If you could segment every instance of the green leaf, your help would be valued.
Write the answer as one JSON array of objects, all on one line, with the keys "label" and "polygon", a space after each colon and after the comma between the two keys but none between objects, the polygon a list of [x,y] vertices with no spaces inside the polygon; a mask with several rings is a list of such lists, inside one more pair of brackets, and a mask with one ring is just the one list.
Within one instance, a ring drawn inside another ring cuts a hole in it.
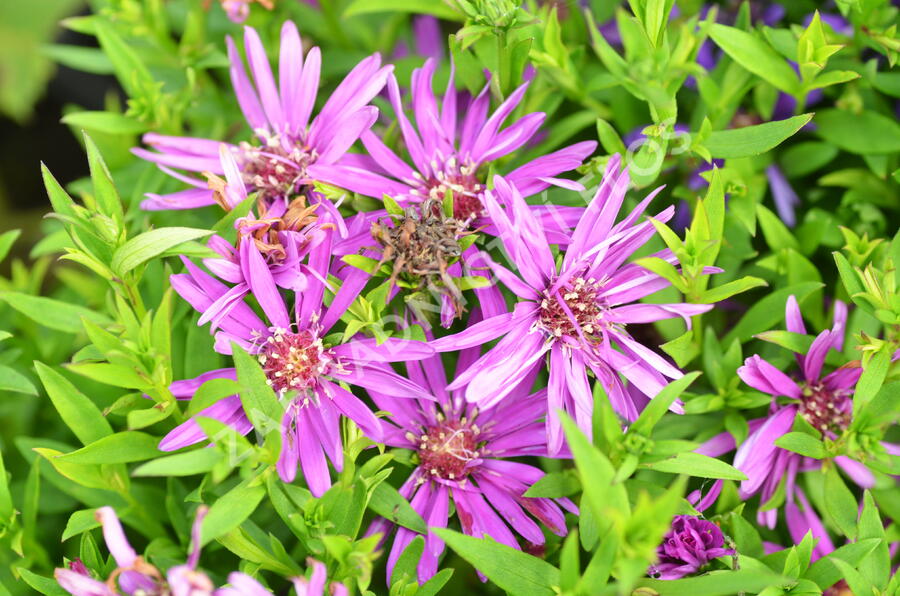
[{"label": "green leaf", "polygon": [[784,449],[809,457],[817,459],[825,459],[828,454],[823,442],[810,435],[802,432],[790,432],[775,440],[775,445]]},{"label": "green leaf", "polygon": [[685,474],[696,477],[742,481],[748,479],[743,472],[720,460],[694,452],[684,452],[658,462],[646,463],[641,463],[639,467],[668,473]]},{"label": "green leaf", "polygon": [[892,360],[892,351],[884,346],[870,358],[863,368],[863,372],[857,384],[854,392],[853,409],[854,416],[859,414],[874,397],[878,394],[887,376]]},{"label": "green leaf", "polygon": [[429,14],[439,18],[454,21],[464,21],[464,15],[443,2],[431,0],[355,0],[344,10],[344,17],[381,12],[399,12],[425,14]]},{"label": "green leaf", "polygon": [[130,98],[144,98],[148,90],[157,88],[156,82],[144,62],[135,52],[132,46],[124,41],[109,22],[102,18],[93,18],[92,22],[96,36],[104,53],[111,61],[117,77],[122,86]]},{"label": "green leaf", "polygon": [[54,210],[57,214],[64,215],[73,218],[78,219],[78,215],[75,209],[75,203],[69,194],[65,191],[46,166],[45,164],[41,163],[42,176],[47,193]]},{"label": "green leaf", "polygon": [[826,109],[816,114],[817,134],[830,143],[849,152],[859,154],[880,154],[900,152],[900,127],[895,118],[890,118],[879,113],[867,110],[857,114],[837,109]]},{"label": "green leaf", "polygon": [[856,539],[858,503],[852,493],[846,485],[837,470],[836,466],[831,465],[825,474],[823,497],[825,505],[825,511],[845,536],[852,540]]},{"label": "green leaf", "polygon": [[63,455],[58,458],[66,463],[83,465],[98,464],[124,463],[147,460],[162,455],[157,446],[159,439],[145,433],[134,431],[124,431],[97,440],[74,452]]},{"label": "green leaf", "polygon": [[842,578],[842,572],[832,561],[838,558],[852,565],[857,565],[872,553],[881,543],[881,539],[872,538],[868,539],[862,539],[857,542],[844,545],[838,548],[826,557],[820,559],[811,565],[804,577],[814,582],[824,591]]},{"label": "green leaf", "polygon": [[778,163],[788,178],[795,178],[807,175],[828,164],[839,152],[838,148],[831,144],[818,141],[807,141],[792,145],[784,151]]},{"label": "green leaf", "polygon": [[147,126],[139,121],[119,113],[102,111],[86,111],[67,114],[60,121],[78,129],[82,129],[104,133],[112,134],[131,135],[141,133],[147,130]]},{"label": "green leaf", "polygon": [[62,536],[61,541],[65,541],[74,536],[97,527],[101,525],[95,516],[96,509],[76,510],[69,518]]},{"label": "green leaf", "polygon": [[12,246],[21,233],[21,230],[15,229],[0,234],[0,261],[3,261],[7,256]]},{"label": "green leaf", "polygon": [[763,287],[768,285],[764,280],[756,277],[747,276],[734,280],[707,290],[700,296],[699,301],[703,303],[713,303],[721,301],[735,295],[757,287]]},{"label": "green leaf", "polygon": [[256,509],[266,492],[265,488],[261,485],[249,485],[249,480],[238,485],[213,503],[202,523],[200,544],[204,546],[214,539],[224,535],[241,525]]},{"label": "green leaf", "polygon": [[559,585],[560,579],[559,569],[543,560],[494,541],[491,537],[475,538],[444,528],[435,527],[431,530],[442,539],[458,554],[475,567],[493,583],[513,596],[552,596],[556,594],[555,587]]},{"label": "green leaf", "polygon": [[739,29],[719,24],[714,24],[710,27],[709,35],[729,56],[744,68],[768,82],[783,92],[793,95],[799,90],[800,82],[797,76],[789,64],[766,43],[755,36]]},{"label": "green leaf", "polygon": [[875,594],[872,583],[856,570],[853,566],[838,558],[834,558],[832,562],[841,572],[845,581],[850,589],[850,593],[855,595],[857,594],[862,595]]},{"label": "green leaf", "polygon": [[110,75],[115,73],[111,62],[107,56],[98,48],[61,44],[46,44],[41,49],[43,54],[60,64],[77,70],[95,74]]},{"label": "green leaf", "polygon": [[570,496],[581,490],[581,484],[577,476],[570,470],[565,470],[560,472],[553,472],[547,473],[532,485],[523,495],[525,497],[542,498],[557,498]]},{"label": "green leaf", "polygon": [[35,368],[54,406],[67,426],[84,445],[88,445],[112,434],[112,428],[97,406],[62,375],[40,362],[34,361]]},{"label": "green leaf", "polygon": [[268,429],[280,429],[280,423],[282,416],[282,405],[278,400],[273,390],[267,383],[267,379],[258,362],[237,344],[232,343],[233,357],[237,374],[238,382],[241,386],[240,398],[245,412],[255,428],[264,435],[268,434]]},{"label": "green leaf", "polygon": [[40,51],[42,45],[50,41],[59,33],[59,20],[78,10],[82,3],[77,0],[44,0],[39,3],[9,1],[0,3],[0,72],[4,73],[0,79],[0,112],[22,123],[32,114],[33,107],[43,94],[47,83],[54,71],[53,63]]},{"label": "green leaf", "polygon": [[739,128],[712,132],[703,144],[710,152],[712,157],[729,159],[734,158],[749,157],[762,154],[772,149],[797,132],[812,119],[813,114],[805,114],[781,120]]},{"label": "green leaf", "polygon": [[723,345],[728,345],[735,339],[745,341],[754,335],[767,330],[783,319],[786,300],[790,295],[794,295],[800,304],[809,294],[823,286],[818,282],[804,282],[774,291],[755,303],[744,315],[739,323],[731,329],[722,341]]},{"label": "green leaf", "polygon": [[187,476],[209,472],[223,459],[223,453],[217,449],[201,448],[192,451],[165,456],[146,463],[135,469],[132,475],[138,477],[167,476]]},{"label": "green leaf", "polygon": [[70,333],[77,333],[82,330],[81,318],[83,317],[101,325],[108,325],[112,322],[102,313],[69,303],[41,296],[35,296],[23,293],[6,291],[0,293],[0,300],[4,300],[13,308],[32,320],[45,327]]},{"label": "green leaf", "polygon": [[871,582],[878,585],[886,585],[890,577],[891,569],[890,554],[886,537],[885,526],[879,514],[878,507],[869,491],[864,491],[863,506],[858,525],[858,540],[877,539],[881,541],[872,554],[861,561],[859,571]]},{"label": "green leaf", "polygon": [[784,582],[786,578],[757,569],[743,569],[735,571],[714,571],[698,577],[692,577],[674,580],[665,580],[645,579],[638,581],[638,586],[649,588],[656,591],[659,596],[729,596],[740,593],[758,593],[770,586],[777,586]]},{"label": "green leaf", "polygon": [[425,522],[404,497],[392,486],[382,481],[375,488],[369,500],[368,507],[382,517],[402,526],[421,534],[427,534],[427,527]]},{"label": "green leaf", "polygon": [[758,221],[766,241],[770,248],[774,251],[788,249],[799,250],[799,245],[796,239],[786,226],[771,210],[760,204],[757,204],[757,213]]},{"label": "green leaf", "polygon": [[47,596],[69,596],[70,593],[60,587],[55,579],[41,576],[23,567],[19,567],[15,570],[22,578],[28,586],[41,593]]},{"label": "green leaf", "polygon": [[38,391],[29,379],[14,369],[4,365],[0,365],[0,391],[8,391],[33,395],[37,395]]},{"label": "green leaf", "polygon": [[655,396],[643,410],[638,418],[628,429],[628,434],[640,434],[649,437],[654,427],[662,418],[674,402],[701,373],[695,371],[689,373],[678,379],[672,381]]},{"label": "green leaf", "polygon": [[96,145],[86,131],[83,135],[87,153],[95,200],[101,213],[113,219],[120,226],[124,217],[122,203],[114,184],[109,171]]},{"label": "green leaf", "polygon": [[169,227],[151,230],[143,233],[133,238],[117,249],[113,257],[111,265],[116,272],[123,275],[143,263],[177,246],[193,240],[211,235],[213,231],[184,227]]},{"label": "green leaf", "polygon": [[814,339],[810,336],[782,330],[772,330],[760,333],[755,336],[758,339],[775,344],[799,354],[806,354],[811,346]]},{"label": "green leaf", "polygon": [[614,516],[626,517],[630,512],[631,508],[625,484],[613,482],[616,475],[616,471],[609,459],[589,442],[587,438],[570,417],[563,412],[559,412],[564,431],[580,477],[584,492],[582,508],[587,500],[598,525],[598,535],[601,539],[609,532]]},{"label": "green leaf", "polygon": [[8,527],[13,521],[15,514],[15,509],[9,488],[9,482],[3,458],[2,452],[0,452],[0,537],[4,536]]}]

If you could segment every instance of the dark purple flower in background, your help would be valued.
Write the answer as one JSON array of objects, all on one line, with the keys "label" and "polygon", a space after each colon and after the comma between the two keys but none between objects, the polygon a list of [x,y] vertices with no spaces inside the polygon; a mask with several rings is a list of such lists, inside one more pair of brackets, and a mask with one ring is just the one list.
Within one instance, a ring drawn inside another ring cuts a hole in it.
[{"label": "dark purple flower in background", "polygon": [[[313,177],[377,199],[387,193],[401,204],[418,203],[429,197],[441,202],[449,192],[453,195],[455,217],[478,228],[487,223],[482,199],[486,186],[482,171],[485,166],[525,145],[543,123],[546,115],[542,113],[529,113],[503,129],[503,123],[522,100],[528,84],[521,85],[489,116],[489,85],[465,106],[457,105],[458,96],[452,74],[440,105],[432,89],[432,83],[436,62],[429,58],[423,67],[414,71],[410,91],[415,128],[405,114],[396,77],[391,76],[387,83],[390,98],[405,145],[413,165],[403,160],[369,130],[360,136],[376,167],[349,164],[326,167],[311,166]],[[556,177],[577,167],[595,150],[596,141],[585,141],[538,158],[506,174],[506,178],[526,197],[553,185],[582,190],[580,183]],[[546,209],[559,212],[547,214],[551,222],[562,213],[570,213],[572,209],[551,206]]]},{"label": "dark purple flower in background", "polygon": [[800,203],[799,198],[782,171],[776,164],[772,164],[766,170],[766,175],[768,179],[777,213],[782,221],[789,227],[793,227],[797,224],[795,209]]},{"label": "dark purple flower in background", "polygon": [[[317,46],[310,49],[305,59],[296,25],[287,20],[282,27],[278,79],[277,85],[260,38],[254,29],[246,26],[244,40],[253,83],[248,76],[242,60],[232,39],[227,38],[233,88],[244,116],[259,140],[259,146],[244,142],[227,146],[233,154],[248,192],[258,192],[269,201],[286,200],[312,182],[308,168],[315,163],[324,172],[328,166],[355,160],[354,156],[345,155],[363,131],[371,127],[377,117],[378,109],[368,104],[382,88],[393,66],[381,66],[381,58],[375,54],[361,61],[340,83],[315,117],[310,121],[318,90],[322,57]],[[219,141],[148,133],[143,140],[158,151],[134,148],[135,155],[158,164],[165,171],[195,188],[164,195],[149,194],[141,206],[146,209],[186,209],[210,205],[215,202],[213,192],[207,188],[207,181],[177,173],[173,169],[220,175],[224,174],[219,157]]]},{"label": "dark purple flower in background", "polygon": [[[356,269],[348,274],[326,309],[325,292],[331,257],[331,235],[326,238],[309,255],[310,283],[304,291],[295,293],[296,302],[291,312],[279,292],[272,274],[257,251],[247,250],[247,282],[266,319],[262,320],[244,300],[223,301],[230,288],[183,258],[188,273],[172,275],[171,282],[177,292],[210,321],[216,336],[215,350],[223,354],[232,354],[232,341],[257,358],[267,377],[267,382],[286,403],[281,425],[282,443],[277,469],[281,478],[288,483],[294,480],[299,462],[310,490],[319,497],[331,486],[326,456],[337,470],[342,470],[343,458],[339,416],[344,415],[353,420],[372,439],[381,440],[381,426],[369,408],[361,400],[338,384],[342,382],[408,397],[421,397],[419,388],[389,370],[372,364],[417,359],[431,355],[434,351],[422,341],[391,338],[377,344],[373,339],[353,339],[338,345],[326,345],[322,340],[365,285],[368,275]],[[237,395],[223,399],[199,412],[198,416],[214,418],[245,434],[253,428]],[[204,440],[208,437],[193,418],[170,431],[160,444],[160,450],[175,450]],[[174,382],[170,389],[178,399],[190,399],[203,383],[212,378],[236,378],[233,367],[206,372],[195,379]]]},{"label": "dark purple flower in background", "polygon": [[[399,490],[430,527],[447,527],[451,500],[463,532],[474,537],[488,536],[512,548],[520,548],[517,534],[533,545],[544,545],[544,536],[536,519],[557,535],[566,535],[566,526],[562,507],[574,513],[578,511],[569,500],[523,497],[524,492],[545,474],[539,468],[507,459],[525,456],[547,456],[546,434],[541,419],[545,413],[546,390],[529,393],[534,373],[515,386],[506,400],[491,409],[481,409],[465,400],[461,390],[451,390],[439,355],[417,362],[406,363],[409,376],[431,399],[398,400],[393,393],[369,391],[377,406],[388,413],[384,434],[385,445],[414,450],[419,464]],[[425,540],[425,549],[418,565],[418,578],[422,583],[435,574],[445,543],[430,531]],[[417,534],[404,527],[398,527],[387,565],[389,578],[400,555]],[[460,353],[456,376],[461,374],[478,358],[478,349],[468,349]],[[372,524],[369,533],[387,533],[393,524],[381,518]]]},{"label": "dark purple flower in background", "polygon": [[[620,160],[616,155],[609,163],[601,185],[576,227],[559,267],[556,263],[540,221],[525,203],[517,189],[498,176],[494,190],[485,194],[485,205],[512,264],[517,268],[518,274],[493,261],[488,262],[497,279],[521,299],[512,312],[488,318],[459,333],[431,342],[437,351],[451,351],[482,345],[501,336],[502,340],[450,384],[451,389],[466,387],[465,398],[485,409],[497,406],[549,354],[549,370],[547,430],[551,454],[560,452],[564,439],[557,410],[570,414],[586,434],[590,435],[593,398],[587,371],[592,369],[617,413],[633,421],[643,406],[667,384],[667,378],[679,378],[682,371],[632,337],[625,326],[679,317],[689,325],[691,316],[710,310],[711,305],[633,303],[669,285],[668,281],[627,260],[657,232],[651,221],[637,222],[657,192],[652,193],[621,221],[616,223],[630,180],[627,171],[619,172]],[[674,212],[671,206],[656,216],[659,221],[668,221]],[[677,265],[677,259],[667,250],[655,255]],[[620,374],[632,384],[628,387],[620,380]]]},{"label": "dark purple flower in background", "polygon": [[716,558],[735,554],[733,549],[726,548],[723,533],[716,524],[695,516],[679,515],[673,518],[672,525],[657,550],[658,562],[651,566],[647,573],[653,577],[664,580],[678,579],[695,573]]}]

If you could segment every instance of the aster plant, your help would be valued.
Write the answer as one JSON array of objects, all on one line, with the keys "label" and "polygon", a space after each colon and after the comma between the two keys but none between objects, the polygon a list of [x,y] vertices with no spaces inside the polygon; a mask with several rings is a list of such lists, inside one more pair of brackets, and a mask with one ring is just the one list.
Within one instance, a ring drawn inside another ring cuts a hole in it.
[{"label": "aster plant", "polygon": [[[898,166],[896,2],[838,2],[820,14],[803,3],[582,2],[317,0],[62,0],[51,3],[0,3],[0,24],[16,29],[0,58],[0,111],[5,115],[0,209],[19,230],[1,231],[0,346],[0,595],[147,596],[432,596],[440,594],[535,596],[899,593],[900,325]],[[53,213],[19,209],[41,192],[28,181],[38,168],[33,153],[50,146],[42,176]],[[48,75],[57,77],[27,125],[40,133],[24,145],[15,133]]]}]

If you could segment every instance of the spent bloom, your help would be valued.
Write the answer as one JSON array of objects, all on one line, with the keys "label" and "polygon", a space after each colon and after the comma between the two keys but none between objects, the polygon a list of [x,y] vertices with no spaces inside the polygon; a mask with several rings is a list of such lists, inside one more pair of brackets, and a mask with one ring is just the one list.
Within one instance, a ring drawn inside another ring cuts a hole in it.
[{"label": "spent bloom", "polygon": [[[238,165],[241,177],[249,192],[257,192],[268,201],[286,201],[312,183],[308,169],[312,163],[326,173],[342,160],[352,160],[353,156],[345,155],[363,131],[371,127],[377,117],[378,109],[367,104],[381,91],[392,66],[381,66],[380,55],[374,54],[362,60],[337,87],[316,116],[312,117],[320,79],[321,53],[317,47],[311,48],[304,59],[300,36],[294,23],[286,20],[282,28],[277,84],[258,33],[250,27],[245,27],[244,42],[253,83],[248,75],[241,57],[232,39],[227,39],[232,84],[242,112],[259,141],[258,145],[245,142],[228,146]],[[135,148],[134,154],[158,164],[168,173],[189,184],[194,188],[164,195],[150,194],[141,206],[146,209],[187,209],[215,204],[216,199],[206,180],[177,173],[172,168],[198,173],[224,174],[219,155],[220,141],[147,133],[142,140],[158,151]]]},{"label": "spent bloom", "polygon": [[[388,78],[387,87],[399,128],[412,165],[402,159],[368,129],[359,137],[378,168],[349,164],[339,164],[326,168],[314,164],[310,170],[316,178],[379,199],[386,193],[401,203],[420,202],[429,197],[439,202],[452,192],[455,218],[480,228],[488,224],[482,200],[487,187],[484,178],[486,166],[522,147],[535,135],[545,118],[544,113],[529,113],[503,129],[503,123],[523,99],[528,83],[521,85],[489,116],[489,85],[476,97],[461,106],[452,74],[440,104],[431,87],[437,62],[429,58],[423,67],[414,71],[411,84],[412,111],[415,127],[407,116],[402,104],[399,86],[393,74]],[[577,167],[595,150],[596,143],[587,140],[531,161],[506,174],[506,179],[526,197],[553,185],[582,190],[581,184],[556,177]],[[580,210],[556,206],[539,208],[549,221]]]},{"label": "spent bloom", "polygon": [[[466,387],[465,398],[486,410],[498,404],[549,354],[548,410],[547,429],[551,454],[559,452],[564,442],[557,409],[572,415],[582,430],[590,434],[593,398],[587,372],[591,370],[602,385],[617,413],[633,421],[641,408],[667,384],[666,378],[677,378],[683,375],[676,367],[632,337],[625,325],[682,317],[689,323],[689,317],[709,310],[712,306],[691,304],[632,304],[670,284],[659,276],[627,260],[656,233],[651,221],[637,222],[656,193],[651,194],[620,222],[615,223],[629,183],[628,171],[620,172],[618,155],[609,164],[599,189],[579,220],[558,267],[539,219],[530,211],[516,188],[497,176],[494,191],[485,194],[485,204],[509,258],[519,271],[518,275],[491,260],[490,266],[498,280],[521,299],[512,312],[490,317],[461,332],[432,342],[437,351],[456,350],[480,345],[502,336],[502,340],[454,380],[450,389]],[[667,250],[656,255],[674,264],[678,260]],[[670,207],[656,217],[667,222],[674,210]],[[619,373],[633,386],[627,388]]]},{"label": "spent bloom", "polygon": [[[349,273],[326,308],[325,295],[331,252],[330,233],[309,255],[310,283],[303,292],[296,292],[292,314],[280,293],[269,269],[256,251],[247,251],[247,278],[250,294],[256,299],[265,317],[263,321],[244,300],[223,304],[221,300],[230,288],[185,259],[186,273],[172,275],[172,285],[179,294],[213,323],[216,352],[232,354],[232,342],[256,357],[266,375],[268,384],[283,401],[285,408],[281,423],[282,445],[277,467],[280,477],[287,482],[293,481],[299,461],[312,494],[319,496],[331,486],[326,456],[338,470],[342,469],[343,459],[340,425],[340,414],[354,420],[371,439],[381,439],[381,426],[368,406],[338,383],[342,382],[408,397],[421,397],[420,388],[377,363],[416,359],[431,355],[434,351],[421,341],[392,338],[377,344],[371,339],[353,339],[337,345],[329,345],[322,341],[364,286],[369,276],[355,269]],[[198,416],[215,418],[245,434],[253,428],[237,395],[221,400],[199,412]],[[160,450],[173,450],[205,440],[206,435],[193,418],[170,432],[160,443]],[[178,399],[190,399],[202,384],[213,378],[237,378],[233,367],[207,372],[193,379],[174,382],[170,388]],[[210,308],[221,309],[211,315]]]},{"label": "spent bloom", "polygon": [[679,515],[674,517],[670,529],[657,549],[658,562],[650,567],[648,573],[653,577],[665,580],[678,579],[697,572],[703,567],[716,558],[735,554],[734,549],[725,548],[725,541],[722,531],[715,523],[690,515]]},{"label": "spent bloom", "polygon": [[[448,388],[445,370],[438,355],[406,364],[410,378],[421,387],[432,399],[397,399],[394,393],[369,391],[378,407],[388,412],[384,440],[386,445],[413,450],[418,464],[399,490],[430,527],[447,527],[452,503],[463,532],[474,537],[488,536],[512,548],[520,548],[516,534],[535,547],[544,544],[544,536],[537,522],[541,522],[555,534],[564,535],[566,530],[563,508],[575,513],[578,509],[567,499],[532,498],[523,496],[527,489],[545,474],[538,468],[509,458],[548,455],[542,418],[546,400],[546,390],[528,393],[536,375],[532,375],[513,389],[508,399],[493,408],[483,410],[465,400],[461,391]],[[445,543],[430,531],[417,570],[422,583],[435,574]],[[417,533],[399,526],[387,562],[389,578],[400,555]],[[458,375],[477,358],[477,349],[462,350],[457,367]],[[387,532],[392,524],[381,518],[374,523],[369,532]]]}]

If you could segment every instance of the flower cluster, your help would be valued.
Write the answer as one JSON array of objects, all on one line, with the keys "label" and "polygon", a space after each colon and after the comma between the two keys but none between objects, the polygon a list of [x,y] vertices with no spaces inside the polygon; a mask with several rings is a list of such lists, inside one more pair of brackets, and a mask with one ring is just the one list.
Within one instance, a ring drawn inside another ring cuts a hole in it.
[{"label": "flower cluster", "polygon": [[[629,259],[657,233],[643,215],[656,193],[621,215],[630,179],[618,155],[609,160],[599,186],[585,207],[530,206],[524,199],[552,185],[575,192],[585,188],[578,182],[558,176],[580,165],[597,145],[586,141],[537,158],[505,174],[488,178],[493,163],[528,143],[544,121],[544,113],[529,113],[504,128],[504,122],[524,98],[529,84],[521,85],[489,116],[489,86],[473,98],[457,92],[452,76],[440,103],[432,93],[435,60],[414,71],[409,92],[418,133],[408,118],[397,79],[374,55],[352,70],[310,124],[320,57],[315,47],[303,59],[296,29],[289,21],[282,29],[279,85],[274,80],[256,31],[246,28],[245,41],[256,90],[251,87],[233,43],[228,40],[236,98],[261,144],[224,145],[211,141],[145,135],[144,140],[158,152],[135,148],[135,153],[161,166],[211,171],[208,191],[198,180],[178,176],[199,188],[164,196],[151,195],[145,209],[196,207],[216,203],[230,211],[254,194],[258,213],[236,219],[237,245],[215,235],[208,245],[222,257],[204,260],[210,275],[185,257],[186,272],[171,276],[172,287],[201,314],[198,324],[210,323],[217,352],[226,355],[239,348],[254,355],[283,406],[278,474],[285,483],[294,481],[299,466],[314,497],[323,495],[331,485],[328,461],[338,473],[344,468],[340,418],[350,418],[369,439],[413,451],[417,466],[400,492],[431,526],[447,526],[451,500],[464,532],[520,548],[516,533],[533,546],[545,542],[537,521],[559,535],[566,532],[563,510],[578,511],[571,502],[522,496],[544,474],[539,468],[509,460],[523,455],[566,456],[559,412],[565,412],[590,434],[592,409],[591,374],[603,388],[616,411],[629,421],[680,371],[660,353],[633,338],[626,327],[671,318],[689,319],[712,308],[701,304],[637,304],[669,283]],[[465,289],[472,287],[477,301],[465,329],[434,338],[427,313],[409,306],[401,316],[414,322],[406,331],[425,328],[428,339],[367,338],[348,329],[341,336],[332,333],[382,264],[392,261],[388,300],[400,290],[399,279],[420,290],[440,286],[441,324],[449,326],[464,313]],[[385,85],[412,168],[370,130],[378,114],[368,103]],[[346,219],[315,187],[324,183],[380,199],[384,194],[392,218],[383,211],[363,212]],[[198,411],[247,434],[253,427],[238,394]],[[162,450],[176,450],[208,439],[195,418],[173,429],[159,444]],[[189,399],[208,380],[237,378],[231,367],[173,383],[169,390],[180,399]],[[418,577],[424,582],[436,572],[443,541],[429,533]],[[486,236],[496,236],[518,275],[491,257],[484,244]],[[389,569],[415,534],[401,527],[389,557]],[[453,353],[459,362],[452,382],[447,383],[440,354]],[[347,266],[360,262],[335,256],[379,257],[373,269]],[[677,267],[678,260],[668,248],[654,255]],[[371,405],[348,391],[349,385],[367,390]],[[366,154],[346,152],[359,137]],[[520,300],[509,310],[501,288]],[[547,386],[533,393],[534,380],[547,375]],[[406,377],[387,363],[406,361]],[[672,217],[671,207],[654,216],[661,223]],[[480,348],[498,337],[504,338],[482,356]],[[468,271],[483,282],[465,285]],[[376,522],[372,530],[386,531],[388,522]],[[553,245],[560,251],[561,264],[554,264]]]},{"label": "flower cluster", "polygon": [[[896,8],[884,0],[837,3],[841,18],[776,3],[583,3],[458,0],[447,2],[232,0],[214,2],[91,0],[92,15],[66,22],[73,29],[96,36],[100,49],[46,51],[117,77],[128,100],[124,112],[74,112],[62,121],[84,127],[91,182],[63,186],[43,171],[55,215],[31,271],[14,261],[10,280],[0,277],[0,389],[35,394],[34,371],[65,426],[32,437],[11,420],[17,452],[0,458],[0,584],[12,576],[43,592],[90,596],[261,596],[293,590],[299,596],[372,594],[371,582],[386,582],[390,594],[438,593],[463,559],[475,576],[510,594],[703,593],[900,593],[896,567],[900,332],[900,234],[888,229],[897,208],[898,127],[890,117],[898,81],[882,67],[897,61]],[[56,553],[43,549],[37,515],[56,516],[73,509]],[[40,287],[85,307],[30,295]],[[45,412],[14,405],[28,426]],[[771,153],[794,134],[808,140]],[[0,259],[16,238],[1,234]],[[35,328],[60,332],[45,343]],[[25,375],[10,364],[37,362]],[[43,283],[48,270],[64,284]],[[86,267],[96,279],[65,268]],[[109,557],[93,541],[102,534]]]}]

